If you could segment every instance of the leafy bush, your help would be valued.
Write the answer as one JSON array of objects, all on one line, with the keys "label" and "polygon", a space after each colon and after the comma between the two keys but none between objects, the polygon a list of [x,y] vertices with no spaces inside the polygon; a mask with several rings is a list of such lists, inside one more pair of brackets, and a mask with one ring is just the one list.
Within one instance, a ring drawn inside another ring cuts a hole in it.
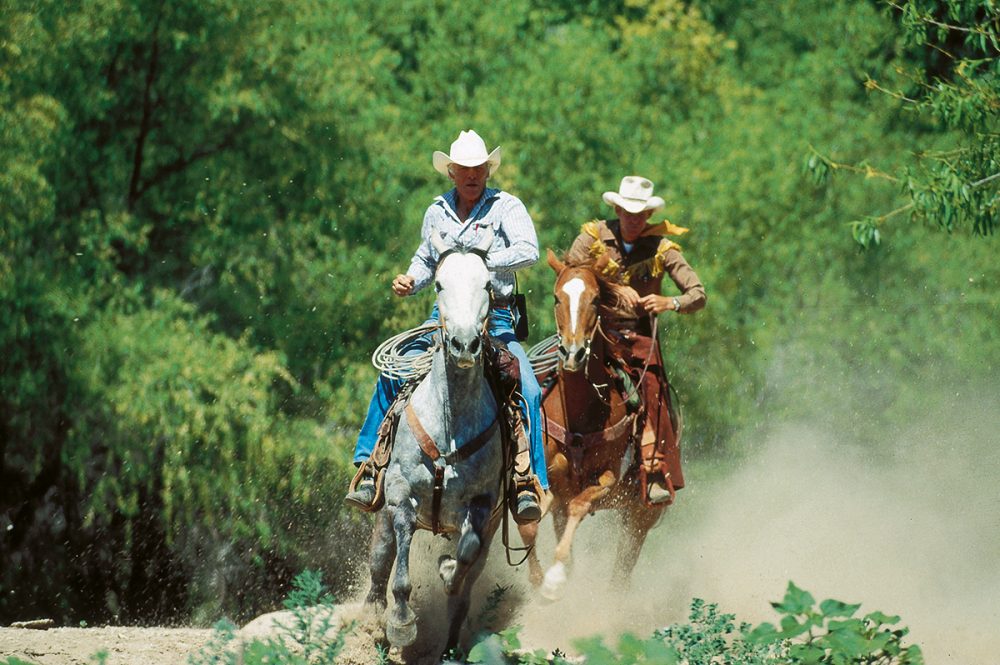
[{"label": "leafy bush", "polygon": [[344,644],[344,633],[333,630],[332,618],[334,606],[333,598],[322,581],[322,573],[306,570],[293,580],[293,588],[283,605],[291,611],[293,619],[291,625],[280,625],[278,635],[262,639],[257,638],[244,642],[238,640],[234,624],[224,620],[217,623],[211,642],[189,659],[190,665],[235,665],[240,662],[246,665],[332,665]]},{"label": "leafy bush", "polygon": [[827,599],[816,607],[813,597],[790,582],[783,600],[771,604],[781,614],[780,629],[766,622],[754,628],[747,622],[736,623],[734,615],[719,612],[718,606],[699,599],[692,600],[688,623],[675,624],[655,631],[651,638],[643,639],[629,633],[620,636],[616,647],[609,647],[600,636],[578,640],[575,645],[580,657],[569,658],[557,650],[550,656],[543,650],[526,651],[521,648],[518,626],[488,636],[471,649],[467,663],[534,665],[582,662],[592,665],[633,665],[654,663],[670,665],[923,665],[922,651],[915,645],[903,646],[902,639],[909,631],[905,628],[893,629],[899,618],[876,611],[859,618],[853,618],[860,606]]}]

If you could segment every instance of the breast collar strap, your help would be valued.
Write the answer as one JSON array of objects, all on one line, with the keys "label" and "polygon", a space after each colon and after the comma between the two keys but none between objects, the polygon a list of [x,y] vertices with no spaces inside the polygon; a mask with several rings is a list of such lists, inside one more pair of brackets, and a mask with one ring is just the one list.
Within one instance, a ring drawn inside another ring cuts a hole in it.
[{"label": "breast collar strap", "polygon": [[432,501],[432,531],[435,536],[441,532],[440,525],[440,508],[443,491],[444,470],[448,466],[464,461],[480,450],[492,437],[498,426],[498,419],[496,414],[491,422],[484,431],[474,438],[450,453],[442,454],[432,438],[423,427],[412,405],[408,404],[405,413],[409,427],[425,455],[434,463],[434,479]]}]

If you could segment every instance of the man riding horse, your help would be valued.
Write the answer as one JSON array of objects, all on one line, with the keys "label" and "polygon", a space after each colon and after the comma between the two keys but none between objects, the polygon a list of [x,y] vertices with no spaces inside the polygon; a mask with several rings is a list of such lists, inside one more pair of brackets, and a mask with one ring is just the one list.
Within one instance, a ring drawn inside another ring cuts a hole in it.
[{"label": "man riding horse", "polygon": [[[665,205],[663,198],[653,195],[653,182],[640,176],[627,176],[621,180],[619,191],[603,193],[603,200],[614,208],[617,218],[585,223],[566,256],[568,262],[583,263],[608,254],[605,275],[619,281],[618,294],[627,312],[615,320],[606,322],[616,350],[631,368],[640,386],[647,416],[641,438],[642,471],[645,475],[647,491],[645,499],[651,504],[667,504],[673,501],[675,491],[684,486],[677,435],[669,410],[669,387],[662,366],[659,344],[653,328],[654,316],[668,311],[691,313],[705,307],[706,295],[702,283],[680,252],[680,247],[664,235],[679,235],[687,231],[666,221],[654,225],[648,223],[653,213]],[[681,292],[676,297],[660,295],[663,276],[669,276]]]},{"label": "man riding horse", "polygon": [[[540,422],[540,389],[526,354],[515,335],[516,313],[514,309],[515,271],[535,263],[539,256],[537,239],[532,221],[523,203],[509,193],[485,185],[500,164],[500,147],[487,154],[484,140],[473,130],[463,131],[451,145],[449,155],[435,150],[432,161],[434,168],[453,182],[455,188],[435,198],[424,215],[420,243],[405,274],[396,275],[392,283],[392,292],[401,297],[415,294],[433,281],[435,269],[441,256],[431,239],[435,231],[450,246],[474,247],[485,235],[492,234],[494,239],[485,257],[491,280],[492,299],[488,327],[490,337],[502,347],[506,347],[519,361],[520,409],[514,409],[514,419],[527,423],[527,435],[514,436],[517,447],[514,457],[513,480],[515,495],[514,517],[518,522],[537,521],[541,516],[538,491],[548,489]],[[381,438],[389,435],[383,423],[402,387],[402,381],[381,375],[378,380],[355,448],[354,461],[360,468],[344,501],[366,511],[377,509],[380,492],[377,470],[369,461]],[[408,353],[418,353],[430,348],[434,341],[432,333],[411,342]],[[438,312],[436,304],[427,323],[438,323]]]}]

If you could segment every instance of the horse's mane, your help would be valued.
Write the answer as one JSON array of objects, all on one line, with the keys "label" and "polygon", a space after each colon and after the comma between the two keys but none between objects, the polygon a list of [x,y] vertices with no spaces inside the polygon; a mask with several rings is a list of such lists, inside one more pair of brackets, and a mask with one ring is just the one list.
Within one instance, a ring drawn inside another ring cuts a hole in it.
[{"label": "horse's mane", "polygon": [[585,259],[571,259],[567,253],[563,257],[563,262],[567,268],[585,269],[591,272],[597,280],[600,290],[600,308],[613,316],[627,318],[635,315],[625,306],[619,295],[619,288],[625,285],[619,277],[606,274],[595,266],[598,258],[589,256]]}]

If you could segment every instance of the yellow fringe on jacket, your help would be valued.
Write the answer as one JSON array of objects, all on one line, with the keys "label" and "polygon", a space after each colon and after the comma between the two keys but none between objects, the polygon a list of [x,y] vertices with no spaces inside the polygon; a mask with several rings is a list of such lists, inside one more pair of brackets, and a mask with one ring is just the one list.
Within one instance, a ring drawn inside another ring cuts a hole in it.
[{"label": "yellow fringe on jacket", "polygon": [[[665,273],[666,252],[672,249],[680,250],[682,246],[664,237],[660,242],[655,255],[649,259],[633,264],[623,271],[618,263],[611,258],[602,273],[606,276],[619,279],[625,284],[629,284],[632,278],[639,278],[649,275],[656,279]],[[607,252],[607,247],[600,237],[599,224],[596,220],[582,224],[581,232],[591,236],[595,239],[588,252],[592,257],[597,258]],[[667,220],[649,227],[643,231],[642,236],[665,235],[682,235],[690,230],[674,225]]]}]

